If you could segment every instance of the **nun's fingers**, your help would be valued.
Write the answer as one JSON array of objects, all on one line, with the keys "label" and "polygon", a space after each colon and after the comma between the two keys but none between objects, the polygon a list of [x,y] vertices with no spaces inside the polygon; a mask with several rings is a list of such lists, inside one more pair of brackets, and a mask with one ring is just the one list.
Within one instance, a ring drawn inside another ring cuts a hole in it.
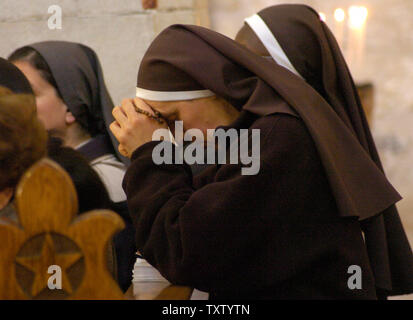
[{"label": "nun's fingers", "polygon": [[118,141],[119,143],[122,136],[122,130],[118,122],[117,121],[113,121],[110,125],[109,128],[115,137]]},{"label": "nun's fingers", "polygon": [[141,117],[146,117],[146,116],[137,112],[133,103],[133,100],[131,99],[123,99],[122,102],[121,106],[122,110],[126,115],[129,121],[133,122],[140,118]]},{"label": "nun's fingers", "polygon": [[[125,122],[121,125],[117,120],[110,125],[110,129],[123,148],[123,154],[132,155],[135,150],[145,143],[152,141],[152,137],[154,132],[159,129],[163,129],[167,128],[166,124],[161,124],[148,116],[138,113],[133,113],[129,110],[129,115],[119,115],[119,111],[114,111],[117,118]],[[126,109],[130,108],[130,100],[126,101],[122,101],[122,112]]]},{"label": "nun's fingers", "polygon": [[162,124],[166,122],[167,122],[162,116],[160,112],[154,109],[148,104],[143,100],[139,98],[135,98],[135,99],[131,101],[133,102],[135,109],[137,112],[145,115],[155,120],[159,123]]},{"label": "nun's fingers", "polygon": [[133,99],[134,105],[140,109],[141,109],[156,117],[157,116],[151,107],[143,100],[137,97]]},{"label": "nun's fingers", "polygon": [[130,157],[130,154],[127,149],[122,143],[121,141],[125,141],[125,138],[123,130],[120,126],[116,121],[115,121],[110,124],[109,128],[115,137],[118,141],[120,143],[118,147],[118,152],[119,150],[120,154],[126,157]]},{"label": "nun's fingers", "polygon": [[125,127],[127,125],[128,119],[121,107],[117,106],[113,108],[112,113],[112,114],[116,121],[121,127]]}]

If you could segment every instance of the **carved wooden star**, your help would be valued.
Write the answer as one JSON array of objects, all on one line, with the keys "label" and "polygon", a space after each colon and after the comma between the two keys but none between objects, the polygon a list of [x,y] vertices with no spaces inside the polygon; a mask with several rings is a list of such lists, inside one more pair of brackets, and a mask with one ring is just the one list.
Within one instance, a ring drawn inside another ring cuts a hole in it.
[{"label": "carved wooden star", "polygon": [[22,257],[17,257],[15,261],[35,273],[35,275],[31,290],[31,295],[35,297],[48,286],[48,281],[51,276],[47,269],[52,265],[56,265],[60,267],[62,271],[61,275],[62,277],[62,289],[69,294],[72,294],[73,290],[67,275],[66,270],[82,257],[81,253],[77,252],[67,252],[59,253],[55,251],[53,240],[49,232],[47,233],[43,242],[43,246],[40,254],[34,256]]},{"label": "carved wooden star", "polygon": [[[64,298],[73,299],[123,299],[123,294],[108,269],[106,255],[108,243],[115,234],[124,228],[124,223],[121,217],[109,210],[95,210],[78,216],[77,197],[73,183],[68,175],[62,168],[52,161],[47,159],[42,159],[25,173],[16,190],[15,201],[20,225],[8,219],[0,218],[0,299],[29,299],[34,298],[43,292],[54,297],[53,292],[44,291],[47,286],[47,280],[53,275],[46,272],[50,265],[57,265],[61,267],[62,273],[62,288],[67,294]],[[67,278],[67,270],[83,257],[81,274],[75,270],[73,283]],[[64,242],[72,243],[79,251],[64,249],[55,242],[55,235]],[[30,285],[24,273],[18,272],[17,266],[31,270],[35,274],[34,279]],[[33,239],[42,239],[38,237],[43,237],[40,253],[31,246]]]}]

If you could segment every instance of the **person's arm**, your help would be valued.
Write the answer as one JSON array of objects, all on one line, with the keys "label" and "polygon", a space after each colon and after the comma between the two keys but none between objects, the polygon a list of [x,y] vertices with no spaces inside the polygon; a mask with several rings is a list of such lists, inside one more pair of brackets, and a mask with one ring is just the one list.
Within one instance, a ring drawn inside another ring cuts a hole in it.
[{"label": "person's arm", "polygon": [[[263,284],[263,279],[259,279],[259,264],[265,265],[265,261],[254,261],[252,257],[266,256],[259,251],[265,250],[268,234],[273,232],[260,217],[259,212],[269,212],[273,192],[272,169],[266,162],[272,161],[275,166],[284,159],[271,159],[278,151],[296,147],[295,141],[280,143],[266,142],[271,129],[261,133],[261,148],[268,151],[262,152],[260,172],[255,176],[241,175],[241,165],[223,165],[214,173],[213,182],[197,190],[193,188],[191,169],[187,164],[157,165],[152,162],[152,150],[159,142],[155,141],[144,144],[133,153],[132,162],[125,176],[124,187],[128,197],[128,204],[137,232],[137,246],[143,257],[158,269],[171,283],[192,286],[205,291],[224,289],[236,283],[242,283],[246,276],[257,272],[257,286]],[[274,128],[278,119],[274,117],[271,123]],[[274,152],[268,149],[273,148]]]}]

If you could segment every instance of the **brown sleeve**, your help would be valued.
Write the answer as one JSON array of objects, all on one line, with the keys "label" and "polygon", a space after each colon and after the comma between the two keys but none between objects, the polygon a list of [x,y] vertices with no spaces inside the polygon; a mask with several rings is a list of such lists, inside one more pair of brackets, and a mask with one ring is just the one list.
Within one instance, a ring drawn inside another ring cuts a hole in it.
[{"label": "brown sleeve", "polygon": [[[259,174],[254,176],[241,176],[239,165],[222,165],[212,171],[206,185],[194,188],[190,168],[186,165],[155,165],[152,160],[152,150],[157,142],[151,142],[140,147],[133,155],[132,163],[125,176],[124,185],[130,210],[137,232],[137,246],[147,261],[161,272],[171,283],[189,286],[221,296],[239,296],[249,297],[248,293],[269,290],[271,298],[278,293],[288,291],[294,297],[322,296],[334,287],[334,297],[344,297],[369,295],[372,281],[358,219],[344,219],[340,217],[319,156],[309,133],[301,120],[288,116],[277,115],[258,120],[252,126],[261,129],[261,168]],[[347,288],[348,275],[345,270],[352,264],[360,265],[363,270],[363,289],[357,294]]]},{"label": "brown sleeve", "polygon": [[[249,261],[250,253],[261,250],[267,239],[266,225],[257,212],[270,211],[268,198],[272,185],[272,170],[265,162],[265,158],[273,156],[271,150],[262,153],[259,174],[250,176],[240,174],[241,165],[223,165],[214,173],[213,182],[197,190],[193,188],[191,171],[188,165],[155,165],[152,160],[152,151],[158,142],[149,142],[134,152],[131,165],[126,173],[123,185],[128,197],[128,204],[137,232],[137,247],[147,261],[157,268],[163,276],[173,283],[193,286],[206,291],[212,288],[225,287],[236,279],[240,280],[248,274],[259,272],[256,261]],[[261,132],[261,150],[269,147],[264,143],[266,132]],[[271,128],[262,131],[270,132],[277,121],[272,119]],[[272,143],[273,147],[278,145]]]}]

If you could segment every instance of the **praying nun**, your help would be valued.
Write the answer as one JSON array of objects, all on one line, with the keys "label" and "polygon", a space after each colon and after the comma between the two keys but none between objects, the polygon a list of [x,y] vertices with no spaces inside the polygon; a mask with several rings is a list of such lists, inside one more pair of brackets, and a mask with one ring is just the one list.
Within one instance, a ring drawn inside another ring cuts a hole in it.
[{"label": "praying nun", "polygon": [[[346,125],[353,130],[359,142],[379,168],[383,170],[355,85],[340,49],[334,37],[324,22],[320,21],[317,13],[312,8],[305,5],[290,4],[269,7],[246,19],[244,25],[237,35],[236,40],[257,54],[267,57],[271,57],[276,63],[302,78],[318,92],[330,105]],[[398,295],[411,292],[413,283],[412,254],[396,206],[392,205],[378,215],[360,222],[363,232],[369,257],[370,264],[374,275],[376,291],[380,298],[385,298],[390,295]]]},{"label": "praying nun", "polygon": [[[137,248],[143,257],[173,284],[190,286],[210,293],[210,299],[377,299],[376,282],[362,228],[363,221],[379,216],[401,199],[358,137],[358,127],[351,122],[350,110],[343,109],[345,117],[336,111],[332,102],[322,96],[303,78],[267,58],[254,54],[229,38],[202,27],[185,25],[175,25],[169,27],[157,36],[145,54],[139,68],[136,99],[126,100],[112,111],[116,121],[109,126],[120,143],[120,149],[132,159],[123,182],[135,228]],[[161,142],[152,140],[153,132],[170,127],[172,133],[177,120],[182,121],[184,132],[196,128],[205,134],[210,129],[237,130],[248,129],[247,145],[252,148],[252,131],[260,131],[259,171],[252,175],[242,175],[242,162],[213,165],[194,177],[187,163],[158,164],[153,161],[153,152]],[[412,271],[411,249],[400,262],[405,270]],[[349,271],[357,265],[363,283],[353,283]],[[411,274],[404,278],[404,293],[413,292]],[[403,228],[396,231],[403,240]]]}]

